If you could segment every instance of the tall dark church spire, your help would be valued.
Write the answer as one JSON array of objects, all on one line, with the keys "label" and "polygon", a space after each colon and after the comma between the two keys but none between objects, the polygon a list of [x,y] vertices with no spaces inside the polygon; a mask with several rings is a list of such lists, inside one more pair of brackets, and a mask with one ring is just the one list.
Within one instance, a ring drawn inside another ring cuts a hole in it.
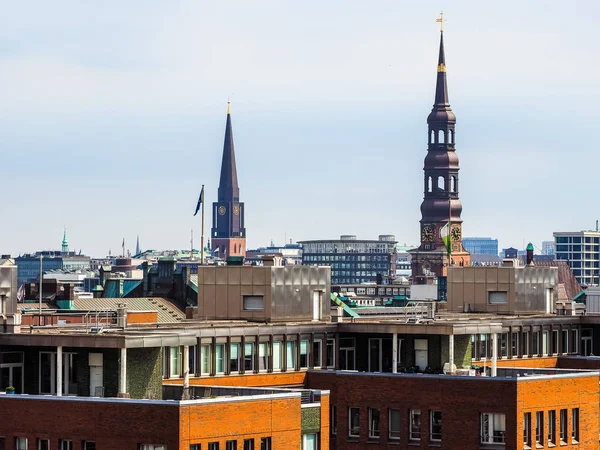
[{"label": "tall dark church spire", "polygon": [[455,133],[456,117],[449,105],[443,32],[441,29],[434,105],[427,119],[428,127],[428,148],[424,163],[424,196],[421,206],[421,246],[413,252],[412,266],[414,283],[423,283],[430,276],[445,277],[446,267],[453,264],[468,265],[471,256],[462,247],[462,221],[461,217],[462,207],[458,194],[459,160],[455,150]]},{"label": "tall dark church spire", "polygon": [[233,138],[230,103],[228,101],[228,106],[219,187],[218,188],[218,201],[213,204],[213,224],[211,232],[211,245],[217,256],[224,258],[232,256],[245,256],[246,248],[246,232],[244,224],[244,203],[239,202],[239,190]]}]

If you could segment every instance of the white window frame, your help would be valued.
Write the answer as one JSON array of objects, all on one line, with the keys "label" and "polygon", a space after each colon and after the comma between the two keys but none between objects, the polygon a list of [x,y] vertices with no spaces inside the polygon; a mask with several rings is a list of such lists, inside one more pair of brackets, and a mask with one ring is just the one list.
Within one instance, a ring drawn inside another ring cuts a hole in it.
[{"label": "white window frame", "polygon": [[[401,428],[401,410],[396,408],[390,408],[388,411],[388,436],[389,440],[395,441],[400,440]],[[393,417],[393,412],[397,413],[397,422],[394,422]],[[395,428],[391,425],[393,424]]]},{"label": "white window frame", "polygon": [[[309,341],[307,340],[300,340],[299,343],[299,355],[300,355],[298,363],[298,367],[301,369],[308,369],[309,365],[310,357]],[[302,360],[303,354],[305,357],[305,364],[302,364]],[[304,348],[304,354],[303,351],[303,346]]]},{"label": "white window frame", "polygon": [[550,338],[549,334],[549,330],[543,330],[542,333],[542,356],[548,356],[549,352],[549,343],[550,345],[549,338]]},{"label": "white window frame", "polygon": [[[421,416],[421,409],[411,409],[409,415],[409,441],[421,441],[421,427],[422,423]],[[418,423],[415,423],[417,416],[418,418]]]},{"label": "white window frame", "polygon": [[[356,366],[356,343],[355,338],[350,338],[340,338],[340,347],[338,352],[340,360],[340,370],[355,370]],[[348,365],[348,357],[349,353],[352,353],[352,365],[350,368]],[[353,345],[349,346],[346,345],[342,346],[342,339],[346,342],[351,341]],[[345,369],[342,369],[342,363],[345,367]]]},{"label": "white window frame", "polygon": [[[57,371],[57,352],[45,352],[39,352],[38,361],[39,372],[38,375],[38,392],[42,395],[47,394],[56,395]],[[63,395],[76,395],[78,392],[71,392],[69,388],[71,387],[70,373],[70,369],[74,367],[73,357],[77,354],[74,352],[63,352],[62,381],[63,382],[62,391]],[[41,370],[42,362],[42,355],[50,355],[51,360],[50,361],[51,366],[50,381],[51,385],[50,388],[51,392],[42,392]]]},{"label": "white window frame", "polygon": [[[177,346],[171,346],[168,353],[169,357],[169,362],[168,360],[169,368],[169,378],[180,378],[182,374],[181,365],[182,365],[181,356],[181,348]],[[177,371],[172,370],[176,366]],[[175,359],[173,358],[174,354],[177,355]]]},{"label": "white window frame", "polygon": [[212,344],[208,343],[203,343],[200,347],[201,354],[200,367],[200,376],[210,376],[212,373]]},{"label": "white window frame", "polygon": [[219,450],[219,443],[218,441],[216,442],[209,442],[207,446],[208,450]]},{"label": "white window frame", "polygon": [[[360,437],[360,408],[356,407],[349,407],[348,410],[348,436],[353,438]],[[358,411],[358,426],[353,428],[352,423],[353,415],[353,411]],[[353,433],[356,429],[357,433]]]},{"label": "white window frame", "polygon": [[[480,414],[480,442],[486,444],[504,444],[506,439],[506,419],[505,414],[486,412]],[[496,422],[497,418],[502,424],[504,429],[496,429]],[[488,436],[485,436],[484,430],[486,421],[488,425]],[[499,436],[496,436],[496,432],[501,433]]]},{"label": "white window frame", "polygon": [[[229,374],[238,374],[241,370],[241,364],[242,360],[241,355],[241,344],[238,342],[231,342],[229,346],[227,370]],[[237,361],[237,370],[231,367],[233,361]],[[236,357],[233,357],[234,353],[236,354]]]},{"label": "white window frame", "polygon": [[[254,372],[255,368],[255,343],[253,342],[245,342],[243,348],[243,366],[244,372]],[[248,356],[247,351],[247,349],[250,349],[250,368],[246,368],[246,361]]]},{"label": "white window frame", "polygon": [[[215,346],[215,374],[223,374],[225,373],[226,365],[225,363],[226,359],[226,344],[224,343],[217,343]],[[219,352],[216,350],[220,348],[221,350],[221,354],[220,359],[219,356]],[[221,360],[221,370],[219,370],[219,359]]]},{"label": "white window frame", "polygon": [[[286,341],[285,350],[286,353],[285,366],[286,371],[294,371],[296,368],[296,341],[291,341]],[[289,360],[291,356],[291,361]]]},{"label": "white window frame", "polygon": [[[443,419],[442,412],[439,410],[434,410],[430,411],[430,441],[437,442],[441,442],[442,438],[442,424],[443,426],[442,417]],[[434,425],[434,415],[435,413],[439,413],[440,417],[440,425],[439,433],[434,433],[433,427]]]},{"label": "white window frame", "polygon": [[93,449],[96,450],[96,442],[94,441],[84,441],[82,445],[83,449],[84,450],[91,450],[90,444],[93,445]]},{"label": "white window frame", "polygon": [[263,450],[272,450],[272,442],[271,437],[261,437],[260,440],[260,449]]},{"label": "white window frame", "polygon": [[167,450],[167,448],[165,445],[149,444],[140,444],[139,449],[140,450]]},{"label": "white window frame", "polygon": [[[368,435],[369,439],[380,439],[381,435],[381,412],[379,408],[368,408],[368,430],[369,434]],[[374,426],[373,415],[374,411],[377,411],[378,422],[377,423],[377,427]]]},{"label": "white window frame", "polygon": [[[272,366],[274,372],[278,372],[282,370],[283,362],[283,341],[273,341],[272,346]],[[275,364],[276,360],[276,356],[278,356],[278,365]]]},{"label": "white window frame", "polygon": [[[258,368],[257,368],[259,372],[267,372],[269,368],[269,343],[267,342],[258,342],[258,348],[259,364]],[[261,362],[264,361],[265,363],[264,368],[261,368]]]},{"label": "white window frame", "polygon": [[316,433],[310,433],[306,434],[302,434],[302,449],[303,450],[307,449],[308,445],[307,441],[309,436],[312,436],[314,439],[314,449],[317,450],[319,449],[318,434]]},{"label": "white window frame", "polygon": [[28,450],[28,439],[24,437],[15,437],[15,450]]},{"label": "white window frame", "polygon": [[71,440],[60,440],[59,443],[59,449],[62,450],[73,450],[73,441]]},{"label": "white window frame", "polygon": [[[50,448],[50,440],[48,439],[37,438],[36,446],[37,450],[49,450]],[[44,446],[41,444],[43,443],[47,444]]]}]

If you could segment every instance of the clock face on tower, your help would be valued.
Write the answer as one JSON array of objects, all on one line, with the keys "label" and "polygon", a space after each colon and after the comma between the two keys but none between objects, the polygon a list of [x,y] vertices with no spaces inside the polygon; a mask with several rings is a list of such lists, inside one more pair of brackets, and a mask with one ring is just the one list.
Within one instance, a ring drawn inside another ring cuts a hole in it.
[{"label": "clock face on tower", "polygon": [[219,215],[225,215],[226,211],[226,210],[225,206],[219,206],[218,211]]},{"label": "clock face on tower", "polygon": [[237,216],[240,214],[240,209],[239,205],[234,205],[233,210],[233,214]]},{"label": "clock face on tower", "polygon": [[460,241],[461,239],[462,234],[461,231],[461,226],[457,224],[455,225],[453,225],[451,229],[451,237],[452,241]]},{"label": "clock face on tower", "polygon": [[422,242],[432,242],[434,239],[434,229],[432,225],[424,225],[422,229],[422,231],[421,238]]}]

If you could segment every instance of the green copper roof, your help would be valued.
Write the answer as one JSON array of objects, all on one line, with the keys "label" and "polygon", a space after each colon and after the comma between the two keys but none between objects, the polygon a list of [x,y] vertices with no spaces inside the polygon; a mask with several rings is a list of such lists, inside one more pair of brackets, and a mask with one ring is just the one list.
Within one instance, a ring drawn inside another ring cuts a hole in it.
[{"label": "green copper roof", "polygon": [[529,243],[528,244],[526,248],[527,251],[534,251],[534,247],[532,243],[531,242]]}]

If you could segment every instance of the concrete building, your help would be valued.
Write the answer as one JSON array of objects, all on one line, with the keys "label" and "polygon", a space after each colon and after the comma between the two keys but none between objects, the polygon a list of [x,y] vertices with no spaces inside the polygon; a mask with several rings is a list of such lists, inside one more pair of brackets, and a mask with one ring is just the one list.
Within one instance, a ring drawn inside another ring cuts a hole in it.
[{"label": "concrete building", "polygon": [[302,246],[302,264],[316,266],[331,266],[331,284],[386,283],[396,276],[396,241],[394,235],[380,235],[378,240],[359,240],[353,235],[342,235],[339,240],[316,240],[299,242]]},{"label": "concrete building", "polygon": [[542,255],[553,256],[555,256],[555,245],[554,241],[542,241]]},{"label": "concrete building", "polygon": [[480,255],[491,255],[498,256],[498,240],[487,237],[463,237],[463,246],[465,250],[473,255],[475,254]]},{"label": "concrete building", "polygon": [[582,231],[578,232],[557,232],[553,233],[555,241],[555,257],[557,260],[566,261],[571,269],[576,278],[582,286],[598,286],[600,283],[600,232],[596,231]]}]

